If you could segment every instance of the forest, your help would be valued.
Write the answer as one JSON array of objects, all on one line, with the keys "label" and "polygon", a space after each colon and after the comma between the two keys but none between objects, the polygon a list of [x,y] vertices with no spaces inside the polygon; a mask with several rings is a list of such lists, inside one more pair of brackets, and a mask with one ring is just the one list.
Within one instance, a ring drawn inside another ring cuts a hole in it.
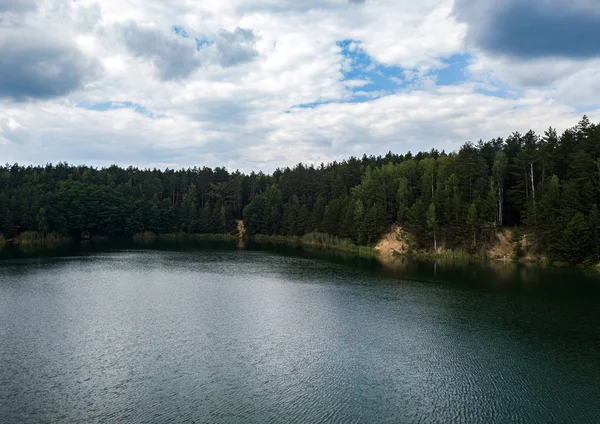
[{"label": "forest", "polygon": [[577,125],[559,134],[551,127],[541,135],[532,131],[522,134],[515,132],[505,138],[466,143],[456,152],[437,151],[357,157],[318,166],[299,164],[292,168],[278,169],[271,174],[230,172],[224,168],[152,169],[76,166],[63,163],[34,166],[6,165],[0,168],[0,233],[7,241],[28,234],[77,236],[82,230],[108,237],[132,236],[140,232],[204,234],[226,234],[235,232],[237,220],[243,219],[249,236],[262,235],[297,236],[317,232],[349,240],[356,245],[372,246],[395,222],[410,234],[415,249],[464,249],[474,253],[492,240],[500,228],[516,228],[529,235],[537,252],[551,260],[579,264],[590,264],[599,262],[600,220],[600,126],[584,116]]}]

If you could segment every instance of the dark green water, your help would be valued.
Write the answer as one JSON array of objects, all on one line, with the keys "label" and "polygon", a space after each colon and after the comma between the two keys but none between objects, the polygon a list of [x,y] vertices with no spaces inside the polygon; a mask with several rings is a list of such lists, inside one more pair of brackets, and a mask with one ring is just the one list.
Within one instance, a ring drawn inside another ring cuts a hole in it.
[{"label": "dark green water", "polygon": [[511,265],[403,262],[390,269],[372,259],[285,247],[248,246],[244,249],[225,243],[170,244],[145,246],[114,246],[93,244],[46,250],[3,249],[0,255],[0,422],[131,423],[197,422],[202,423],[315,423],[319,422],[402,423],[600,423],[600,274],[574,269],[515,267]]}]

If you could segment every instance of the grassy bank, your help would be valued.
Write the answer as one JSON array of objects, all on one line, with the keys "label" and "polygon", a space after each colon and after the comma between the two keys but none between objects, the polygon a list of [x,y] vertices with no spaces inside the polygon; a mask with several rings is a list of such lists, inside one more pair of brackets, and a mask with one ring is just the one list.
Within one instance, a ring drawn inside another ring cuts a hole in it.
[{"label": "grassy bank", "polygon": [[160,234],[156,236],[157,239],[162,240],[202,240],[225,241],[233,241],[237,240],[237,236],[229,234],[199,234],[177,233],[169,233],[167,234]]},{"label": "grassy bank", "polygon": [[180,232],[174,233],[157,234],[153,232],[146,231],[134,234],[132,238],[134,241],[145,242],[151,242],[155,240],[185,241],[192,240],[203,240],[226,241],[233,241],[237,239],[237,235],[227,234],[192,234]]},{"label": "grassy bank", "polygon": [[151,242],[157,239],[157,235],[153,232],[149,231],[143,231],[145,232],[141,232],[135,233],[132,237],[134,241],[139,242]]},{"label": "grassy bank", "polygon": [[420,258],[441,259],[456,260],[467,261],[471,260],[484,261],[491,260],[491,257],[480,252],[472,253],[466,250],[462,249],[457,249],[455,250],[431,251],[421,251],[409,253],[405,256]]},{"label": "grassy bank", "polygon": [[347,252],[356,253],[362,256],[376,256],[380,253],[369,247],[365,246],[357,246],[349,240],[322,233],[313,232],[302,236],[281,236],[277,235],[273,236],[257,235],[250,237],[250,240],[262,243],[282,244],[291,245],[303,245],[327,249],[337,250]]},{"label": "grassy bank", "polygon": [[61,235],[56,233],[45,234],[33,231],[27,231],[20,234],[18,238],[12,240],[13,243],[26,244],[46,244],[63,243],[73,241],[70,237]]},{"label": "grassy bank", "polygon": [[96,236],[92,236],[91,240],[98,242],[99,241],[109,241],[111,238],[107,236],[94,235]]}]

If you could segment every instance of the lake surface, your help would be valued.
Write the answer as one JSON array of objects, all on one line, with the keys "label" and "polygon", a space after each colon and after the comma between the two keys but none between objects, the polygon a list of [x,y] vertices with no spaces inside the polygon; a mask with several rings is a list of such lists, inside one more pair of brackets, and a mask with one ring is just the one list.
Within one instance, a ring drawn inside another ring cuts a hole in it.
[{"label": "lake surface", "polygon": [[0,423],[36,422],[225,423],[316,423],[320,422],[395,423],[600,423],[600,274],[574,269],[531,268],[500,264],[465,264],[403,261],[389,268],[372,259],[285,247],[247,246],[243,249],[225,243],[199,243],[191,245],[113,246],[86,245],[39,252],[5,248],[0,259]]}]

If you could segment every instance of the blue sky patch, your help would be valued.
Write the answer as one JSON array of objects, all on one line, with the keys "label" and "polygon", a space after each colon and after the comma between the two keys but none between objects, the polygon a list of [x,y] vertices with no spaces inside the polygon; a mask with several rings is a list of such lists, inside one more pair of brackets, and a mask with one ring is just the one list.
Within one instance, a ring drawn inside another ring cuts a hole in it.
[{"label": "blue sky patch", "polygon": [[354,40],[344,40],[337,43],[340,48],[343,57],[342,68],[343,80],[348,84],[348,88],[353,94],[351,101],[356,102],[364,101],[386,95],[392,94],[405,85],[404,72],[402,68],[395,66],[388,66],[380,64],[371,58],[361,47],[361,43]]},{"label": "blue sky patch", "polygon": [[207,39],[203,39],[195,38],[196,44],[197,49],[198,51],[207,46],[209,46],[213,44],[213,42]]},{"label": "blue sky patch", "polygon": [[521,97],[521,93],[503,84],[497,84],[499,85],[494,85],[489,88],[483,87],[476,87],[473,91],[479,94],[483,94],[484,96],[497,97],[501,99],[517,99]]},{"label": "blue sky patch", "polygon": [[172,30],[175,34],[180,36],[184,38],[189,38],[189,34],[187,32],[184,27],[177,25],[173,25],[172,28]]},{"label": "blue sky patch", "polygon": [[509,98],[513,98],[515,97],[510,91],[496,87],[495,87],[491,89],[480,87],[479,87],[472,90],[476,93],[481,94],[487,96],[502,98],[506,99]]},{"label": "blue sky patch", "polygon": [[465,82],[467,79],[467,74],[466,69],[469,65],[472,58],[470,54],[456,54],[448,58],[442,60],[446,66],[431,73],[436,79],[437,86],[456,85]]},{"label": "blue sky patch", "polygon": [[[187,39],[191,38],[189,34],[183,26],[177,25],[173,25],[171,28],[173,33],[177,35]],[[213,44],[213,41],[205,38],[193,38],[196,43],[196,48],[198,51],[205,47]]]},{"label": "blue sky patch", "polygon": [[578,114],[585,114],[600,109],[600,103],[595,104],[579,105],[574,107],[574,112]]},{"label": "blue sky patch", "polygon": [[137,113],[139,113],[153,119],[161,118],[166,115],[160,114],[156,114],[150,111],[146,108],[138,104],[129,101],[123,102],[110,102],[102,102],[90,104],[83,103],[77,104],[77,108],[78,107],[89,110],[101,112],[112,110],[122,109],[127,108],[133,109]]},{"label": "blue sky patch", "polygon": [[488,96],[506,99],[517,99],[523,96],[523,94],[521,90],[514,89],[504,82],[499,80],[493,80],[495,81],[487,82],[484,86],[476,87],[473,91],[476,93]]},{"label": "blue sky patch", "polygon": [[325,100],[296,105],[291,108],[308,108],[313,109],[321,105],[333,103],[361,103],[384,96],[393,94],[407,85],[403,69],[396,66],[388,66],[380,64],[371,58],[362,48],[360,42],[349,39],[340,41],[336,44],[341,48],[342,59],[341,64],[342,80],[350,93],[350,97],[341,101]]},{"label": "blue sky patch", "polygon": [[284,112],[289,113],[292,109],[296,108],[309,109],[314,109],[319,106],[328,104],[337,103],[346,103],[348,102],[344,102],[324,101],[318,101],[316,102],[306,103],[293,106],[288,110]]},{"label": "blue sky patch", "polygon": [[[440,59],[443,65],[424,74],[416,70],[404,69],[398,66],[388,66],[379,63],[364,51],[359,41],[349,40],[338,41],[337,45],[341,48],[342,59],[341,64],[342,80],[350,94],[348,98],[337,100],[325,99],[293,106],[285,112],[289,112],[295,108],[313,109],[325,104],[338,103],[359,103],[394,94],[400,91],[409,91],[423,89],[422,82],[429,80],[437,86],[449,86],[462,84],[469,81],[469,74],[467,69],[474,58],[468,53],[461,53]],[[523,95],[520,91],[514,89],[502,81],[492,81],[475,88],[474,92],[488,96],[510,99],[517,99]]]}]

